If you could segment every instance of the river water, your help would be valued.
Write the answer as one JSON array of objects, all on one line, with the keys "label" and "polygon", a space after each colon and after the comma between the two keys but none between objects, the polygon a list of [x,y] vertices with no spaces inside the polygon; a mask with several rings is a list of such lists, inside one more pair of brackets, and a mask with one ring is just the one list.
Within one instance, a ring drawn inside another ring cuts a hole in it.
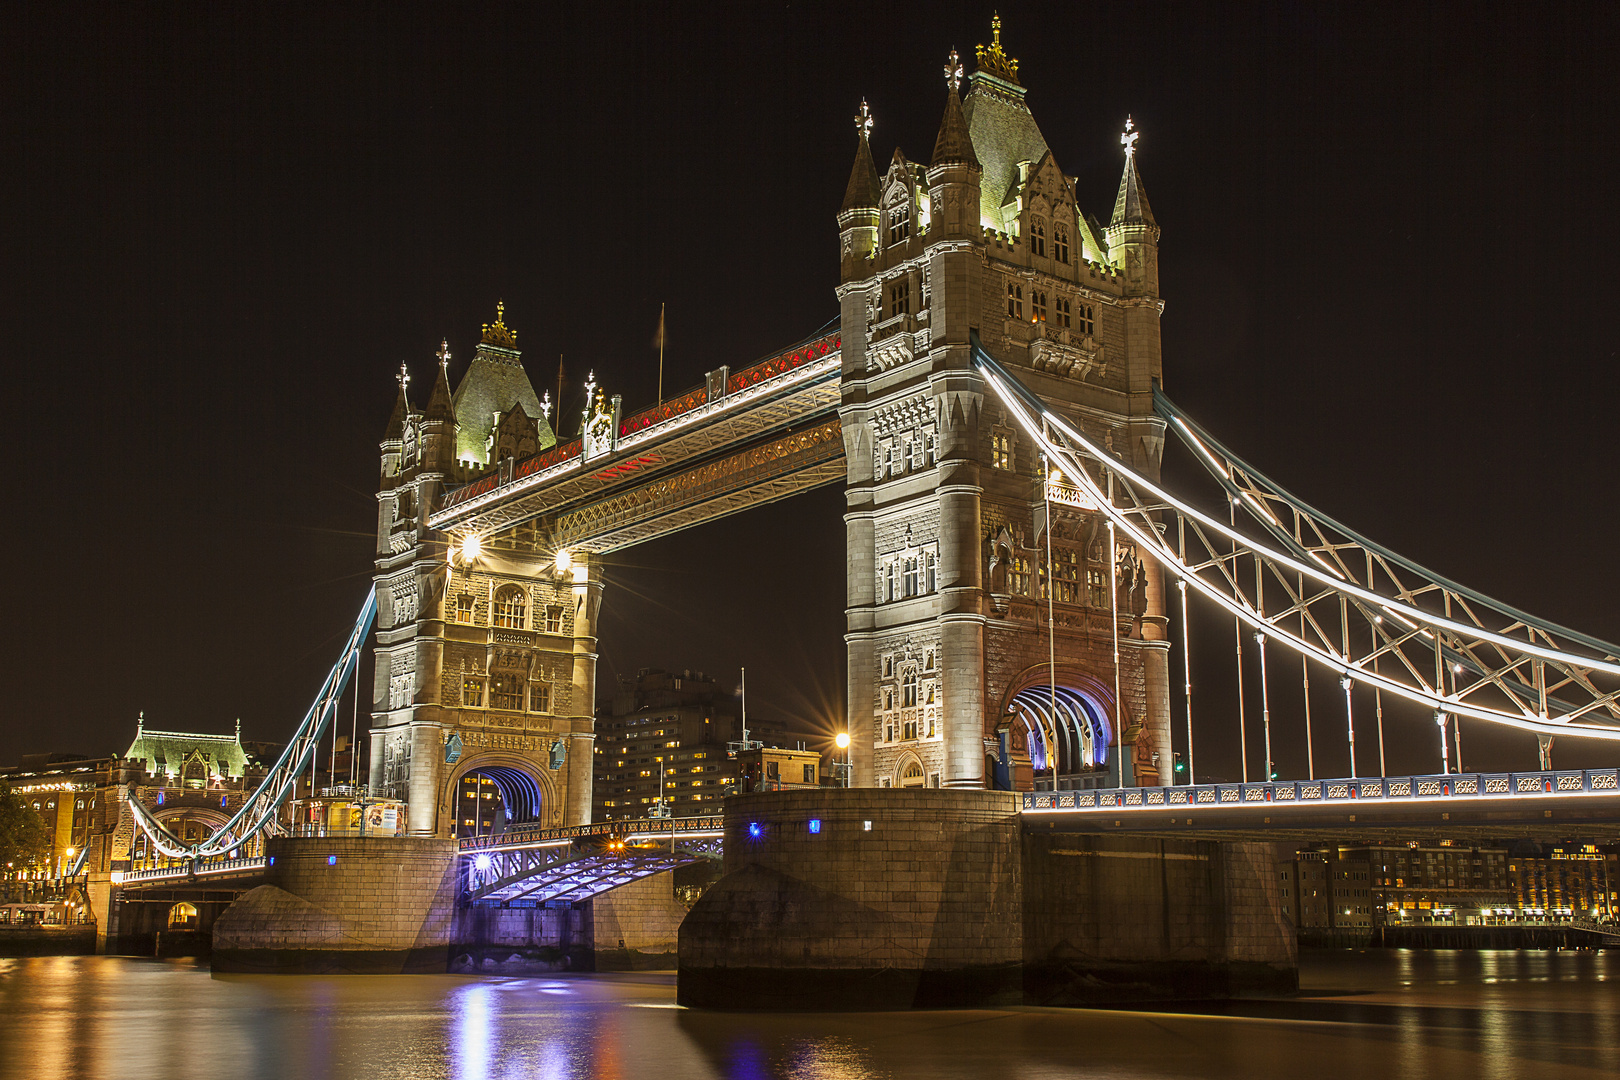
[{"label": "river water", "polygon": [[101,957],[60,957],[0,960],[0,1076],[184,1080],[482,1078],[836,1078],[1240,1077],[1245,1078],[1571,1078],[1620,1076],[1620,952],[1418,952],[1395,950],[1306,954],[1299,999],[1151,1012],[1031,1008],[868,1014],[715,1014],[677,1008],[672,976],[657,973],[518,978],[440,976],[214,977],[197,962]]}]

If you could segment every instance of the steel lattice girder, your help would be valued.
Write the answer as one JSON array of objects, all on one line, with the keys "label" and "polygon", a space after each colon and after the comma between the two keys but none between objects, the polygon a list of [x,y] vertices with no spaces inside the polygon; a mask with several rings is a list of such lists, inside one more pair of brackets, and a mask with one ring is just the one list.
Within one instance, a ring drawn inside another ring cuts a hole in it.
[{"label": "steel lattice girder", "polygon": [[1217,482],[1230,517],[1224,522],[1130,468],[1081,432],[1078,424],[1048,407],[975,341],[975,361],[995,393],[1039,446],[1091,496],[1128,541],[1250,629],[1338,672],[1347,685],[1360,682],[1429,708],[1443,725],[1448,716],[1465,716],[1544,734],[1620,739],[1620,724],[1591,722],[1620,716],[1620,647],[1559,627],[1448,581],[1322,515],[1229,453],[1158,394],[1157,407]]},{"label": "steel lattice girder", "polygon": [[478,870],[476,860],[469,860],[467,897],[469,901],[508,903],[519,898],[537,902],[582,900],[627,883],[701,860],[703,853],[679,844],[673,847],[632,847],[619,851],[604,851],[594,846],[582,852],[571,845],[558,845],[542,848],[499,850],[483,853],[489,860],[485,870]]},{"label": "steel lattice girder", "polygon": [[612,454],[592,459],[574,458],[532,476],[496,487],[493,491],[429,518],[431,529],[495,533],[535,517],[557,513],[577,503],[616,489],[627,475],[641,476],[671,471],[782,428],[797,425],[836,411],[840,397],[840,351],[836,351],[767,381],[728,394],[718,402],[620,439]]},{"label": "steel lattice girder", "polygon": [[610,552],[846,478],[840,421],[834,417],[819,424],[719,460],[706,462],[685,472],[638,486],[560,515],[552,532],[557,545],[600,554]]}]

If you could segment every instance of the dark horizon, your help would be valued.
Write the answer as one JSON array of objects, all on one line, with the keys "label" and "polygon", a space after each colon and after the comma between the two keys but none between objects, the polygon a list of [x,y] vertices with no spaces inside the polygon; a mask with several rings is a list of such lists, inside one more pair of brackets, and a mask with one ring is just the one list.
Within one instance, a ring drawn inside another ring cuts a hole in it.
[{"label": "dark horizon", "polygon": [[[15,17],[0,69],[6,88],[5,311],[21,418],[9,560],[18,583],[4,644],[14,687],[4,717],[8,753],[123,751],[143,710],[150,726],[284,740],[296,726],[362,600],[372,571],[378,450],[403,360],[423,393],[439,341],[448,338],[458,378],[500,300],[537,393],[555,389],[559,354],[568,372],[567,416],[588,371],[632,412],[656,397],[658,307],[668,304],[668,390],[798,341],[836,314],[837,210],[855,145],[850,117],[864,97],[874,112],[873,155],[927,159],[940,120],[944,55],[988,41],[992,4],[955,2],[903,10],[838,4],[553,10],[372,4],[307,11],[101,7],[69,14],[32,7]],[[1129,113],[1141,130],[1139,165],[1161,227],[1165,387],[1178,404],[1276,480],[1373,539],[1489,595],[1611,642],[1620,634],[1608,547],[1620,515],[1601,495],[1620,350],[1600,313],[1619,291],[1620,210],[1607,193],[1620,139],[1620,92],[1611,70],[1620,15],[1600,6],[1113,4],[1000,3],[1004,45],[1020,62],[1034,116],[1088,212],[1106,218],[1120,174],[1119,128]],[[843,496],[836,486],[620,553],[609,570],[598,693],[639,668],[700,669],[728,683],[747,666],[751,707],[834,731],[843,711]],[[1200,772],[1238,775],[1231,720],[1219,710],[1232,645],[1216,617],[1194,617]],[[1272,689],[1283,772],[1303,771],[1297,663]],[[1534,762],[1533,738],[1469,725],[1469,765]],[[1429,731],[1391,736],[1391,772],[1433,770]],[[1559,761],[1612,765],[1620,751],[1560,741]],[[1319,754],[1342,755],[1343,737],[1318,733]]]}]

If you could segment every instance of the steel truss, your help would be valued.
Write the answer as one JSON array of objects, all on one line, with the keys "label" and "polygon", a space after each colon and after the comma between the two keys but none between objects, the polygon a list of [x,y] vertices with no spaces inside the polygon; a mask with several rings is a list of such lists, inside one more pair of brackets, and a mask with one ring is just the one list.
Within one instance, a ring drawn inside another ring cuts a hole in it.
[{"label": "steel truss", "polygon": [[974,362],[1000,400],[1066,477],[1078,483],[1143,555],[1151,555],[1186,585],[1267,639],[1338,672],[1347,694],[1357,682],[1428,708],[1443,734],[1449,717],[1465,717],[1548,735],[1620,740],[1620,648],[1515,609],[1450,581],[1354,532],[1291,494],[1225,448],[1156,390],[1155,409],[1198,459],[1230,508],[1227,522],[1203,511],[1126,465],[1081,432],[1078,423],[1053,410],[973,340]]},{"label": "steel truss", "polygon": [[548,902],[578,902],[624,884],[721,854],[721,820],[716,818],[650,820],[575,827],[566,830],[520,831],[509,841],[463,843],[464,897],[470,903],[528,906]]},{"label": "steel truss", "polygon": [[267,775],[239,810],[207,839],[192,845],[170,833],[132,793],[125,798],[137,825],[147,834],[156,849],[166,857],[192,860],[227,855],[260,834],[278,831],[276,813],[294,792],[300,776],[312,765],[320,740],[336,714],[340,700],[359,662],[360,652],[377,614],[375,585],[370,590],[337,662],[333,665],[306,716]]}]

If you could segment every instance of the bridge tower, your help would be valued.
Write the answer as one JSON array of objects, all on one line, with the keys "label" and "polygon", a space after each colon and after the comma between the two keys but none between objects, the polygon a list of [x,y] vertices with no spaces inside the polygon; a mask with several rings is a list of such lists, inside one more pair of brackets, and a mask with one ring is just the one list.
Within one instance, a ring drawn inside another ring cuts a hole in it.
[{"label": "bridge tower", "polygon": [[469,772],[494,780],[510,818],[563,825],[590,821],[595,658],[595,625],[602,587],[588,562],[559,559],[530,522],[459,546],[426,523],[444,488],[510,469],[513,462],[555,445],[548,408],[537,399],[501,308],[495,322],[484,326],[477,353],[452,394],[448,344],[440,349],[431,392],[420,410],[411,404],[405,366],[401,366],[398,397],[382,442],[376,563],[378,615],[369,781],[373,790],[408,802],[408,832],[422,836],[457,836],[457,786]]},{"label": "bridge tower", "polygon": [[1077,207],[1074,181],[1059,169],[1028,105],[1017,62],[1003,51],[998,18],[990,47],[981,46],[965,98],[957,53],[947,62],[944,115],[928,163],[913,162],[897,149],[880,176],[870,146],[871,117],[862,103],[855,160],[841,209],[842,425],[846,448],[848,710],[856,785],[1019,788],[1147,783],[1169,774],[1168,651],[1161,573],[1128,545],[1112,543],[1107,523],[1076,487],[1049,473],[1038,446],[993,399],[971,363],[973,338],[1065,416],[1133,466],[1157,477],[1165,427],[1152,411],[1152,388],[1161,375],[1156,225],[1135,165],[1135,128],[1126,122],[1124,174],[1107,228]]}]

